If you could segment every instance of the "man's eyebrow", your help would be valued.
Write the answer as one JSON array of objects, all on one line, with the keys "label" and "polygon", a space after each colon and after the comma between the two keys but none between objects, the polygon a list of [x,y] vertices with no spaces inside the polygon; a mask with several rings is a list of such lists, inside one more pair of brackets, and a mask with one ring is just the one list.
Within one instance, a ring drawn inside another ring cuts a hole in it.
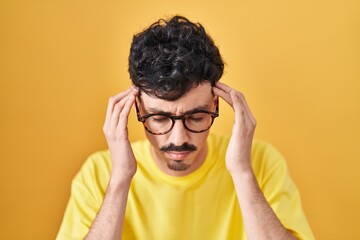
[{"label": "man's eyebrow", "polygon": [[[144,108],[149,113],[154,114],[158,114],[173,115],[173,113],[165,111],[162,110],[155,107]],[[193,109],[189,110],[185,112],[181,112],[181,114],[187,114],[196,111],[209,111],[209,107],[210,108],[208,104],[200,106],[199,106]]]}]

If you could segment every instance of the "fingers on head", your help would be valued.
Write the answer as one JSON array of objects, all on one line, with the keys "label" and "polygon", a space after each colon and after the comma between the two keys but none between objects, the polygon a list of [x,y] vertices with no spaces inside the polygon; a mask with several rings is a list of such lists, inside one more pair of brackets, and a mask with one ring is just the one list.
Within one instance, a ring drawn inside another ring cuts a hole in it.
[{"label": "fingers on head", "polygon": [[138,93],[138,90],[135,88],[131,87],[126,90],[117,94],[118,95],[115,95],[109,98],[109,105],[114,105],[126,96],[130,94],[133,94],[134,95]]},{"label": "fingers on head", "polygon": [[221,97],[227,102],[235,109],[240,109],[237,112],[242,119],[248,119],[252,124],[252,125],[256,126],[256,121],[254,117],[251,112],[246,100],[244,94],[222,83],[217,82],[214,88],[214,93],[219,96]]},{"label": "fingers on head", "polygon": [[133,96],[131,95],[129,95],[123,98],[115,104],[114,108],[113,115],[115,115],[119,116],[120,114],[123,110],[130,97],[133,99]]},{"label": "fingers on head", "polygon": [[128,114],[134,101],[135,96],[138,94],[138,89],[133,87],[129,87],[128,89],[120,93],[109,98],[108,103],[105,122],[103,127],[103,131],[106,132],[111,131],[111,129],[115,129],[119,122],[120,113],[122,113],[129,98],[130,96],[130,102],[128,106],[126,106],[126,114],[122,114],[127,117]]},{"label": "fingers on head", "polygon": [[218,82],[214,85],[217,87],[227,92],[231,89],[229,86],[223,83],[219,82]]},{"label": "fingers on head", "polygon": [[110,128],[113,129],[118,125],[120,114],[122,111],[128,98],[129,97],[124,97],[126,98],[123,98],[114,105],[113,110],[111,114],[110,124]]},{"label": "fingers on head", "polygon": [[126,100],[129,96],[135,96],[138,94],[138,90],[133,88],[130,88],[125,91],[118,94],[109,98],[108,105],[108,113],[110,113],[114,111],[116,105],[122,101]]},{"label": "fingers on head", "polygon": [[256,126],[256,121],[254,117],[246,100],[244,96],[241,92],[238,92],[236,95],[237,101],[241,106],[242,111],[242,116],[243,116],[249,121],[250,121],[252,125]]},{"label": "fingers on head", "polygon": [[215,94],[216,95],[220,97],[225,100],[228,104],[232,105],[232,101],[230,95],[222,89],[214,87],[213,90]]},{"label": "fingers on head", "polygon": [[213,91],[215,95],[222,97],[225,95],[223,94],[226,94],[222,89],[215,87],[213,87]]},{"label": "fingers on head", "polygon": [[125,102],[120,114],[119,118],[118,127],[125,129],[127,127],[129,112],[130,114],[131,106],[133,105],[135,98],[135,96],[134,95],[130,95],[129,97],[128,95],[126,102]]},{"label": "fingers on head", "polygon": [[232,100],[234,107],[238,107],[243,105],[243,98],[244,100],[243,94],[233,89],[232,88],[229,92],[229,94]]}]

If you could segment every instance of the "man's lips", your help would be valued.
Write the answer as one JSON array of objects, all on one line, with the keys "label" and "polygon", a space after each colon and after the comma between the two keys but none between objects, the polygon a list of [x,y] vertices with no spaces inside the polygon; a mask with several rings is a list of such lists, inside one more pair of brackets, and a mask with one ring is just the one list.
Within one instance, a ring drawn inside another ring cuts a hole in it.
[{"label": "man's lips", "polygon": [[184,160],[187,156],[191,154],[191,151],[184,151],[180,152],[172,151],[167,151],[166,154],[170,159],[175,160]]}]

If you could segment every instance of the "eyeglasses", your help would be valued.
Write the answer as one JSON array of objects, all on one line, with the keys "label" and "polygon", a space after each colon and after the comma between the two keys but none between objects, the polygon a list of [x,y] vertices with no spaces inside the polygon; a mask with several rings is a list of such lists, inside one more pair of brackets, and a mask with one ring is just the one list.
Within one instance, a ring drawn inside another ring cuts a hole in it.
[{"label": "eyeglasses", "polygon": [[143,116],[140,115],[138,106],[136,100],[135,102],[136,109],[138,121],[142,122],[146,130],[150,133],[154,135],[163,135],[171,131],[175,124],[175,120],[181,120],[185,128],[189,131],[195,133],[201,133],[207,131],[211,127],[213,123],[215,118],[219,116],[219,104],[217,104],[215,112],[211,112],[204,110],[195,110],[183,115],[179,116],[173,116],[173,115],[158,113],[160,114],[150,114]]}]

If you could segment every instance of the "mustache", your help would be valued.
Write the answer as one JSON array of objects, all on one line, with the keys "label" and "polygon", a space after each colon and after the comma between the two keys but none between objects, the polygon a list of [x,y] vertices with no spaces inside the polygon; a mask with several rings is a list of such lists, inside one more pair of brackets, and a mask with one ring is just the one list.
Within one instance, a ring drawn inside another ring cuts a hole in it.
[{"label": "mustache", "polygon": [[171,151],[176,152],[180,152],[187,151],[192,152],[197,150],[197,147],[194,145],[190,144],[186,142],[179,146],[177,146],[172,143],[171,143],[168,145],[164,146],[160,148],[160,151],[167,152]]}]

